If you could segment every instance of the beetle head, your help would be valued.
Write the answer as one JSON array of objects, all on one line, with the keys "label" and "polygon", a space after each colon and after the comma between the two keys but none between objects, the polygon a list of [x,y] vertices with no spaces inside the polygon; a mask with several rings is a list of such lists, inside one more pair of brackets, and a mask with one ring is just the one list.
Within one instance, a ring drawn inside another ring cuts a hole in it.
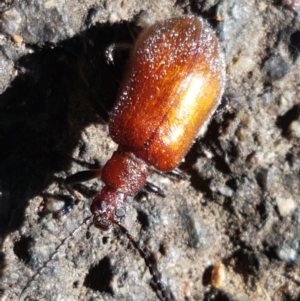
[{"label": "beetle head", "polygon": [[108,186],[105,186],[100,193],[97,194],[93,200],[91,207],[91,211],[94,217],[93,221],[95,226],[95,227],[99,228],[103,230],[108,230],[111,224],[118,224],[125,215],[124,203],[125,195],[112,188]]}]

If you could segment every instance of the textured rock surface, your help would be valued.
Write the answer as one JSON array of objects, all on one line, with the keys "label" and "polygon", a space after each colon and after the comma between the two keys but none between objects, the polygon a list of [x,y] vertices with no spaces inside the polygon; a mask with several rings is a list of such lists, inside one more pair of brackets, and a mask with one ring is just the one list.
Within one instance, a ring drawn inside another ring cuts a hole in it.
[{"label": "textured rock surface", "polygon": [[[300,69],[299,64],[300,38],[299,1],[142,1],[122,0],[99,1],[52,0],[46,1],[34,0],[30,1],[4,1],[0,8],[0,90],[0,219],[1,241],[0,265],[1,273],[0,293],[5,300],[37,300],[158,300],[150,284],[151,279],[143,261],[127,240],[117,229],[104,233],[92,227],[83,226],[61,247],[56,255],[31,283],[27,283],[47,261],[56,248],[89,214],[89,202],[80,204],[67,216],[56,220],[52,214],[44,214],[43,207],[53,210],[69,197],[62,184],[65,177],[78,171],[101,165],[109,158],[116,146],[108,136],[103,109],[111,109],[125,65],[127,52],[115,53],[115,64],[106,64],[105,49],[113,43],[133,42],[137,29],[134,23],[141,11],[149,22],[187,13],[203,16],[214,26],[224,49],[227,66],[227,83],[222,106],[215,115],[205,136],[196,142],[180,168],[190,176],[189,180],[176,181],[154,172],[150,180],[161,187],[168,194],[165,199],[153,195],[146,201],[129,200],[126,217],[123,223],[143,248],[147,248],[162,274],[162,280],[174,293],[178,300],[300,300],[300,191],[299,187],[300,161],[299,135],[300,109]],[[210,286],[210,277],[213,265],[224,264],[225,276],[217,289]],[[89,199],[102,186],[98,180],[85,183],[78,188]]]}]

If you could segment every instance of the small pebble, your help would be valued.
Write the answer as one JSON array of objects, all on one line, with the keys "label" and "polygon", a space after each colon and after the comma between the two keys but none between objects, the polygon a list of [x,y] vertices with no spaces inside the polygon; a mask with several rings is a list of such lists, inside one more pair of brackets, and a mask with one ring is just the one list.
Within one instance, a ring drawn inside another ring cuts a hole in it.
[{"label": "small pebble", "polygon": [[276,252],[279,259],[285,262],[291,263],[295,262],[295,261],[297,257],[297,251],[294,249],[287,246],[282,246],[282,247],[277,249]]},{"label": "small pebble", "polygon": [[48,201],[47,199],[46,207],[49,212],[55,212],[61,210],[65,204],[65,202],[53,199],[49,199]]},{"label": "small pebble", "polygon": [[292,122],[291,123],[288,128],[288,136],[291,138],[300,138],[300,121],[298,120],[296,120]]},{"label": "small pebble", "polygon": [[14,34],[15,35],[11,35],[13,36],[11,37],[13,42],[20,46],[22,44],[23,40],[23,39],[20,35]]},{"label": "small pebble", "polygon": [[285,198],[277,197],[276,202],[277,200],[277,205],[279,214],[283,217],[288,215],[294,211],[296,209],[297,205],[293,199],[291,198]]},{"label": "small pebble", "polygon": [[216,288],[220,288],[224,283],[226,276],[225,268],[223,264],[222,263],[218,263],[213,267],[211,275],[211,282],[212,286]]}]

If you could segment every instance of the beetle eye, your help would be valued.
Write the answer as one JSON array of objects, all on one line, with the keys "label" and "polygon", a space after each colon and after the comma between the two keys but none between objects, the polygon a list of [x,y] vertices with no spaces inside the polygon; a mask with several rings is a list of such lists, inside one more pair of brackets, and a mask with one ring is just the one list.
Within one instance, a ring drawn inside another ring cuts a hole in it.
[{"label": "beetle eye", "polygon": [[118,208],[115,212],[116,217],[119,218],[123,218],[125,215],[125,209],[123,208]]},{"label": "beetle eye", "polygon": [[106,210],[107,206],[106,207],[106,202],[105,201],[101,201],[99,204],[99,210],[104,211]]}]

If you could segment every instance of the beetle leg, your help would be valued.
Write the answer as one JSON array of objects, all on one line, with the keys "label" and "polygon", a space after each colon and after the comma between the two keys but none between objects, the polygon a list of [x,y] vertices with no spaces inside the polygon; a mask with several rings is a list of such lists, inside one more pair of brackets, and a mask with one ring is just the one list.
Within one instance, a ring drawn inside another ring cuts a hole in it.
[{"label": "beetle leg", "polygon": [[146,181],[145,186],[144,184],[143,190],[150,193],[153,193],[159,196],[165,198],[163,197],[167,197],[166,196],[162,189],[156,185],[150,182]]},{"label": "beetle leg", "polygon": [[189,176],[184,172],[178,168],[176,168],[170,171],[164,172],[154,169],[153,171],[158,174],[163,176],[167,176],[173,179],[182,180],[188,180],[189,178]]},{"label": "beetle leg", "polygon": [[178,168],[176,168],[168,172],[165,172],[165,174],[173,178],[175,178],[181,180],[187,180],[189,178],[187,174]]},{"label": "beetle leg", "polygon": [[[143,188],[139,191],[138,196],[141,197],[146,197],[147,200],[148,198],[147,194],[150,193],[152,193],[161,197],[165,198],[167,196],[166,195],[162,189],[158,186],[150,182],[146,181],[146,182]],[[158,173],[163,175],[163,174],[180,180],[184,180],[188,179],[188,175],[179,169],[177,168],[171,171],[162,173],[162,172],[155,170]]]},{"label": "beetle leg", "polygon": [[114,52],[117,51],[127,51],[132,48],[132,44],[128,43],[118,43],[116,44],[114,43],[110,45],[106,48],[105,54],[106,60],[108,64],[114,64]]},{"label": "beetle leg", "polygon": [[65,187],[74,198],[79,200],[80,201],[82,200],[83,196],[71,186],[78,183],[80,183],[84,182],[100,177],[102,172],[102,169],[94,169],[92,170],[87,170],[76,173],[66,178],[64,182]]},{"label": "beetle leg", "polygon": [[76,205],[80,202],[84,200],[84,199],[83,195],[73,188],[73,185],[79,183],[85,182],[99,177],[101,176],[102,169],[94,169],[90,170],[87,170],[76,173],[66,178],[64,182],[64,185],[70,194],[76,200],[73,202],[66,202],[64,207],[56,213],[56,217],[58,218],[69,213],[73,208]]}]

